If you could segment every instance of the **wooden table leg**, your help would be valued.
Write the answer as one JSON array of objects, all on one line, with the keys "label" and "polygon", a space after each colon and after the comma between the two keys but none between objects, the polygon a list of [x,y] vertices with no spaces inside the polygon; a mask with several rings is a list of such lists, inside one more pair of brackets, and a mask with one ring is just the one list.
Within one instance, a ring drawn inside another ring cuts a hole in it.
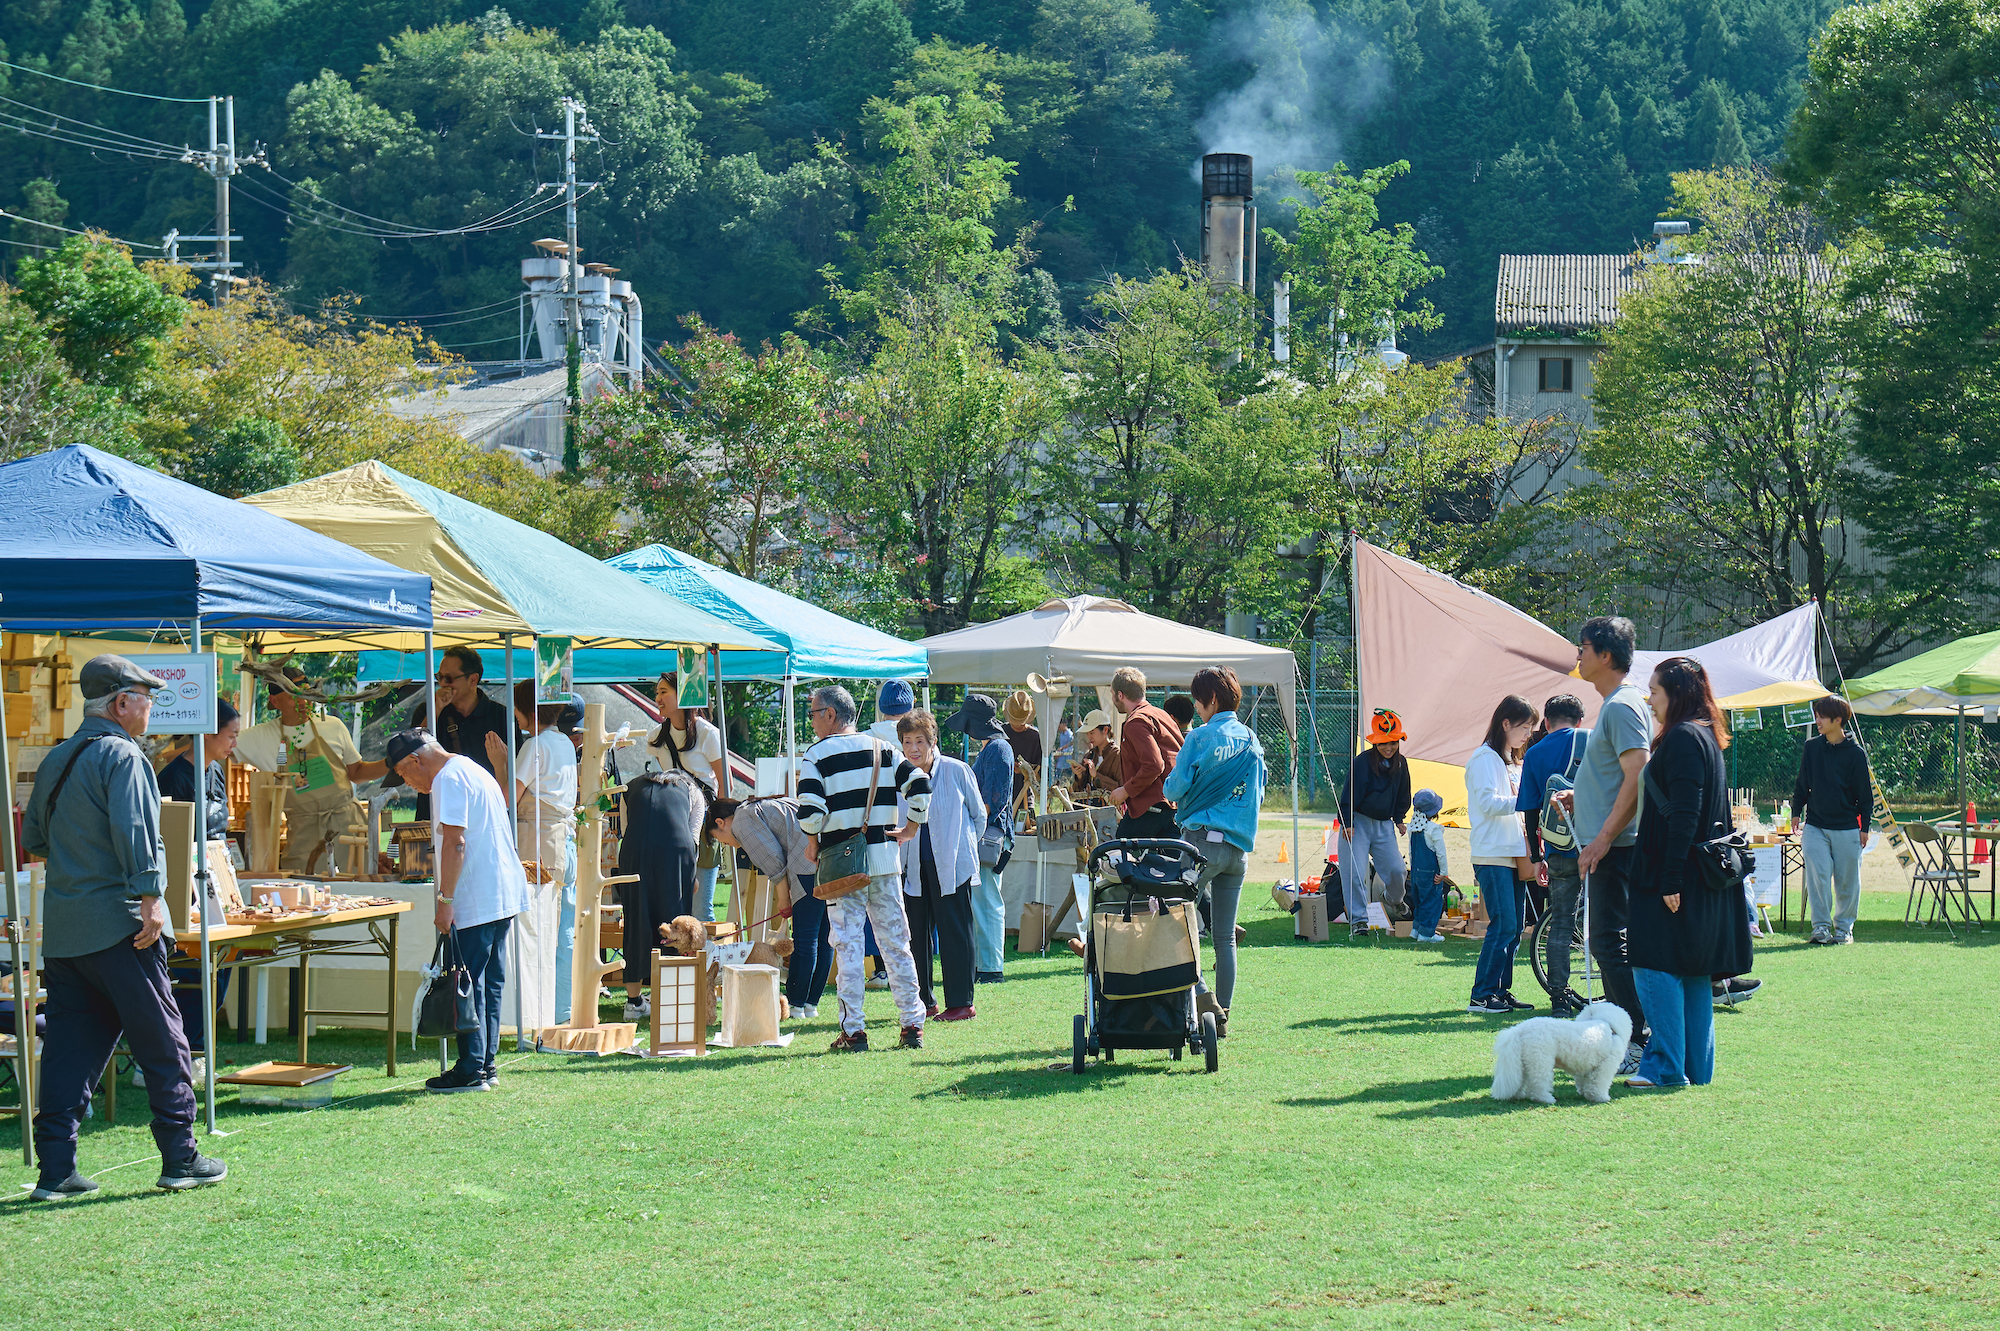
[{"label": "wooden table leg", "polygon": [[308,1063],[308,1047],[310,1019],[307,1013],[309,1006],[308,970],[309,966],[309,953],[302,952],[298,958],[298,964],[295,971],[298,991],[295,1009],[298,1014],[298,1062]]}]

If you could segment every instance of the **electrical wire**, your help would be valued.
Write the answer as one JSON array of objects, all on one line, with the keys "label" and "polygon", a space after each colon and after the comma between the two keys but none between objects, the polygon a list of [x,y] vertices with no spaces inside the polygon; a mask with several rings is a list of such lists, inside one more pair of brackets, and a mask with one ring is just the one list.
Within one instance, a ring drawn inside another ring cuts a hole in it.
[{"label": "electrical wire", "polygon": [[186,159],[180,152],[169,154],[108,141],[91,140],[33,127],[22,118],[0,111],[0,129],[49,140],[89,151],[94,154],[101,152],[118,155],[133,160],[146,160],[164,162],[180,162]]},{"label": "electrical wire", "polygon": [[5,218],[47,228],[73,236],[85,236],[102,235],[130,248],[163,251],[164,247],[159,245],[127,241],[102,231],[76,230],[16,214],[0,208],[0,218]]},{"label": "electrical wire", "polygon": [[[534,198],[523,200],[479,222],[460,227],[431,229],[411,228],[392,230],[379,227],[346,225],[348,219],[331,210],[340,208],[340,204],[321,208],[311,204],[300,206],[242,177],[237,181],[247,199],[290,220],[297,220],[332,231],[385,240],[397,239],[412,240],[507,231],[566,206],[566,200],[558,198],[543,206],[536,207]],[[596,185],[578,194],[579,200],[596,190]]]},{"label": "electrical wire", "polygon": [[117,130],[87,121],[62,115],[58,113],[4,96],[0,96],[0,103],[79,127],[81,131],[88,131],[127,141],[134,145],[181,155],[188,151],[187,145],[176,145]]},{"label": "electrical wire", "polygon": [[[548,187],[539,185],[536,191],[526,199],[511,204],[492,215],[461,227],[438,230],[412,228],[407,224],[369,214],[313,195],[314,203],[321,211],[336,212],[403,232],[415,232],[428,235],[460,234],[489,229],[503,229],[516,223],[519,219],[506,220],[513,214],[532,206]],[[268,174],[295,190],[302,188],[298,182],[291,181],[267,165],[261,164]]]},{"label": "electrical wire", "polygon": [[0,59],[0,66],[39,77],[95,91],[112,93],[147,100],[186,104],[202,104],[213,100],[209,98],[190,98],[141,93],[114,87],[83,82]]}]

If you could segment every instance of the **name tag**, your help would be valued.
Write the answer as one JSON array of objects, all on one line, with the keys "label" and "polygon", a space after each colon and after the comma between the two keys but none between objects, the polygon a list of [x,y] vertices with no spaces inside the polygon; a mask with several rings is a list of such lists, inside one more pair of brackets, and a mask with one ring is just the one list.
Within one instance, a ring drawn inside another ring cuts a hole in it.
[{"label": "name tag", "polygon": [[1218,843],[1224,841],[1225,837],[1222,831],[1214,829],[1209,829],[1206,835],[1206,841],[1213,843]]}]

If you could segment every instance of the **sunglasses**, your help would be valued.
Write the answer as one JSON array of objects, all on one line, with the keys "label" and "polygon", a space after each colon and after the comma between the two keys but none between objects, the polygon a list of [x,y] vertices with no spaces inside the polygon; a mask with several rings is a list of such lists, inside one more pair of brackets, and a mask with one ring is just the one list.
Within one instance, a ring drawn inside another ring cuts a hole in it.
[{"label": "sunglasses", "polygon": [[442,684],[452,684],[468,677],[464,674],[447,674],[439,672],[435,677],[435,682]]}]

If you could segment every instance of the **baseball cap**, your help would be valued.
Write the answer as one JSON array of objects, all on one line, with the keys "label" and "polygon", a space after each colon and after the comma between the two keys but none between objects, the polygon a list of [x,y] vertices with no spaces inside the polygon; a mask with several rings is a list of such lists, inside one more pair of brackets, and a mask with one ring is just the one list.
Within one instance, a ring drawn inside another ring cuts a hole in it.
[{"label": "baseball cap", "polygon": [[384,787],[398,787],[405,784],[404,778],[396,770],[399,763],[435,741],[429,731],[421,729],[406,729],[395,733],[388,740],[385,752],[385,762],[388,769],[381,782]]},{"label": "baseball cap", "polygon": [[166,681],[143,670],[127,658],[114,654],[101,654],[88,661],[79,672],[78,682],[86,700],[99,698],[131,688],[161,689],[168,687]]}]

